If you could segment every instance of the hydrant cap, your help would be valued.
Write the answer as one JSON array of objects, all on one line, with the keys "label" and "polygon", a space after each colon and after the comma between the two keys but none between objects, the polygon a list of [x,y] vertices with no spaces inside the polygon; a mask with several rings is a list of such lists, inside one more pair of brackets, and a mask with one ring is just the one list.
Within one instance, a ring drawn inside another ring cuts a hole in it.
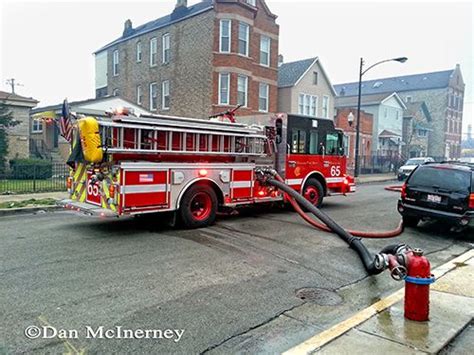
[{"label": "hydrant cap", "polygon": [[416,256],[423,256],[423,252],[424,253],[422,249],[418,248],[414,248],[416,249],[413,249],[413,254]]}]

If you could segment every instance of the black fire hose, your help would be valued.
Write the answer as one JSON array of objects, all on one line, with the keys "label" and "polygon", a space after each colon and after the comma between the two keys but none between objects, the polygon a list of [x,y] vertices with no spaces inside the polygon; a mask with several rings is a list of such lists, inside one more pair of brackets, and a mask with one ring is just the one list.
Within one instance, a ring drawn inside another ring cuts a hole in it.
[{"label": "black fire hose", "polygon": [[361,259],[368,274],[372,275],[379,274],[387,268],[388,264],[387,260],[384,254],[393,254],[393,256],[402,245],[391,245],[383,249],[383,254],[382,252],[373,256],[361,241],[360,239],[353,236],[340,226],[326,214],[317,208],[304,197],[292,188],[272,177],[265,180],[265,182],[278,188],[296,200],[301,206],[305,208],[317,217],[350,246],[354,250],[356,251]]}]

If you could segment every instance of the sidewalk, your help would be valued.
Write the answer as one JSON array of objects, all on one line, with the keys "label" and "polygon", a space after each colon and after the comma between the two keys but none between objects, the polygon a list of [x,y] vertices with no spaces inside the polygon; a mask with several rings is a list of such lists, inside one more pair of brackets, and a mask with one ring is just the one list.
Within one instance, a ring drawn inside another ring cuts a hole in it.
[{"label": "sidewalk", "polygon": [[395,181],[397,178],[395,174],[393,173],[385,173],[383,174],[370,174],[362,175],[356,178],[356,184],[376,183],[379,182]]},{"label": "sidewalk", "polygon": [[430,322],[416,322],[404,319],[404,289],[399,290],[333,327],[318,334],[289,350],[284,354],[306,354],[310,353],[325,354],[385,354],[389,353],[412,354],[435,354],[449,346],[450,350],[454,349],[460,354],[472,352],[470,340],[464,338],[470,336],[469,330],[464,336],[460,334],[471,324],[474,314],[474,285],[472,281],[474,277],[474,248],[466,253],[432,271],[437,281],[431,286],[430,299]]},{"label": "sidewalk", "polygon": [[39,200],[40,199],[47,199],[49,198],[59,200],[64,199],[68,197],[68,193],[64,191],[65,192],[53,192],[39,193],[23,194],[1,195],[0,196],[0,203],[14,201],[14,202],[18,201],[22,201],[26,200],[35,199]]}]

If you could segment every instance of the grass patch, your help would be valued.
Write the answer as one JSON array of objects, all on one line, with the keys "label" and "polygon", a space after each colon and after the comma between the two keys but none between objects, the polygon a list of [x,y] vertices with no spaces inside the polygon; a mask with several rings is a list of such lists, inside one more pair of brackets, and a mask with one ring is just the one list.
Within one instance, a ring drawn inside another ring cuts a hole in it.
[{"label": "grass patch", "polygon": [[44,199],[31,199],[20,201],[8,201],[0,203],[0,209],[8,209],[25,207],[46,206],[56,205],[56,200],[52,198],[46,198]]},{"label": "grass patch", "polygon": [[66,191],[66,184],[65,179],[61,179],[54,179],[38,180],[0,180],[0,194],[13,193],[19,194],[24,193],[43,192]]}]

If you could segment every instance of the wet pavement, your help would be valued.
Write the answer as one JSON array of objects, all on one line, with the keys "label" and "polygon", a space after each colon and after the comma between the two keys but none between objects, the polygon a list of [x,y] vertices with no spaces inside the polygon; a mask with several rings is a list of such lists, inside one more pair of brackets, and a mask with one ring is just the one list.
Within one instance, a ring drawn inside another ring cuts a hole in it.
[{"label": "wet pavement", "polygon": [[[250,209],[237,216],[221,217],[213,227],[194,231],[170,229],[160,217],[101,220],[68,212],[0,217],[0,276],[2,283],[0,290],[0,313],[3,317],[0,327],[0,351],[21,352],[62,352],[70,346],[90,352],[217,353],[242,352],[281,352],[334,325],[403,286],[392,280],[387,273],[374,277],[367,276],[356,254],[334,235],[316,231],[304,224],[295,213],[275,208],[263,210]],[[399,217],[396,208],[397,194],[383,189],[383,184],[363,185],[355,196],[328,198],[324,210],[346,227],[367,230],[382,230],[396,227]],[[472,230],[463,234],[450,232],[447,226],[425,222],[417,229],[408,229],[403,236],[392,240],[369,240],[364,242],[373,253],[390,243],[405,242],[424,249],[434,268],[472,248],[474,240]],[[132,329],[185,329],[179,342],[163,339],[88,339],[82,332],[85,326],[124,327]],[[45,323],[58,328],[82,330],[78,337],[73,339],[27,339],[24,334],[26,327]]]}]

